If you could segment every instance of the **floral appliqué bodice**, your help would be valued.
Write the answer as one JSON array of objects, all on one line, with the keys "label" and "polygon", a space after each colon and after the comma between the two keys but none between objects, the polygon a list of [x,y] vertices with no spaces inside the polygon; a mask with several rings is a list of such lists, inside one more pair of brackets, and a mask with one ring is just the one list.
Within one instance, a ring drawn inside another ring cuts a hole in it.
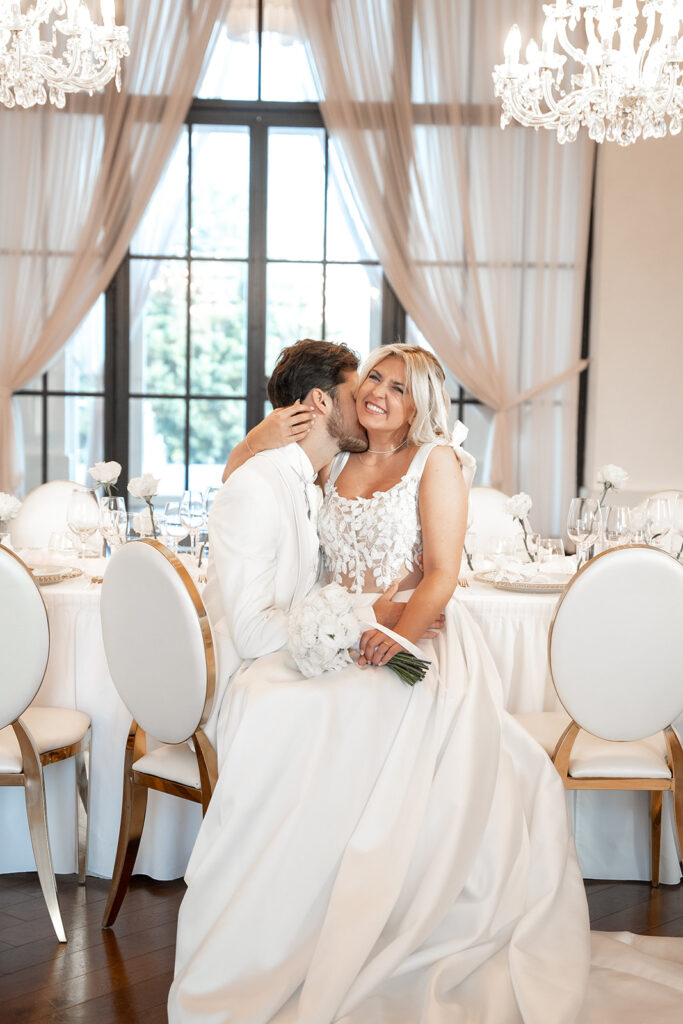
[{"label": "floral appliqu\u00e9 bodice", "polygon": [[365,591],[380,592],[386,590],[391,584],[416,568],[418,556],[422,554],[422,535],[418,504],[419,484],[427,458],[434,445],[430,444],[422,447],[413,458],[407,472],[395,486],[385,491],[377,491],[369,498],[344,498],[337,493],[336,482],[349,456],[343,453],[335,459],[319,514],[318,528],[326,579],[346,586],[356,594]]}]

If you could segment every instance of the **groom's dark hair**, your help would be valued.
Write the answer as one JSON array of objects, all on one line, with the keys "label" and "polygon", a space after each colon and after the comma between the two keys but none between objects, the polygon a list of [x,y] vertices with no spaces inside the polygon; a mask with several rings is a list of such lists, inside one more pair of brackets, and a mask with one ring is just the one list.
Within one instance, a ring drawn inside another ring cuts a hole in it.
[{"label": "groom's dark hair", "polygon": [[338,385],[344,382],[345,374],[357,371],[359,363],[357,355],[345,345],[308,339],[304,339],[282,350],[267,386],[267,394],[273,408],[291,405],[298,399],[302,401],[312,388],[319,388],[333,396]]}]

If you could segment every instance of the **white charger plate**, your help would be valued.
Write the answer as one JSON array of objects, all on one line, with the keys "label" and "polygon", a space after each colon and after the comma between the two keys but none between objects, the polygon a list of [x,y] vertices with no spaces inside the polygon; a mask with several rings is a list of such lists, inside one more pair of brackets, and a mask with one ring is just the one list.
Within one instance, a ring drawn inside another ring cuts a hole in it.
[{"label": "white charger plate", "polygon": [[499,590],[524,593],[561,593],[567,586],[571,578],[563,574],[553,573],[544,574],[548,577],[545,581],[523,580],[513,581],[495,580],[496,570],[475,573],[473,579],[493,586]]},{"label": "white charger plate", "polygon": [[83,575],[83,570],[73,567],[41,566],[31,567],[31,572],[36,583],[41,586],[53,584],[76,578]]}]

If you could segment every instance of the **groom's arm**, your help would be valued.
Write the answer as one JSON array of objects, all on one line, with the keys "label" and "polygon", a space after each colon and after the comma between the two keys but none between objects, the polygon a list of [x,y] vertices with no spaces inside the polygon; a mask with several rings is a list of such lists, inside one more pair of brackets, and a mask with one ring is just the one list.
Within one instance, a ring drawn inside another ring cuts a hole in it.
[{"label": "groom's arm", "polygon": [[268,481],[249,467],[243,467],[219,493],[213,505],[209,525],[209,542],[216,580],[220,588],[225,618],[237,653],[243,659],[251,659],[281,649],[287,643],[287,612],[275,605],[275,582],[280,533],[280,520],[277,498]]}]

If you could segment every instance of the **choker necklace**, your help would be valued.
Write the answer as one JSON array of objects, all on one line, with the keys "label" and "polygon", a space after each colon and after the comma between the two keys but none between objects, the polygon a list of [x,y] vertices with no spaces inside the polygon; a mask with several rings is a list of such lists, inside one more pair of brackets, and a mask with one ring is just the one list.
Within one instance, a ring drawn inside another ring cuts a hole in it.
[{"label": "choker necklace", "polygon": [[406,437],[403,442],[399,445],[391,449],[385,451],[379,450],[375,450],[368,448],[363,454],[371,453],[372,454],[390,454],[395,452],[401,449],[407,444],[408,438]]}]

